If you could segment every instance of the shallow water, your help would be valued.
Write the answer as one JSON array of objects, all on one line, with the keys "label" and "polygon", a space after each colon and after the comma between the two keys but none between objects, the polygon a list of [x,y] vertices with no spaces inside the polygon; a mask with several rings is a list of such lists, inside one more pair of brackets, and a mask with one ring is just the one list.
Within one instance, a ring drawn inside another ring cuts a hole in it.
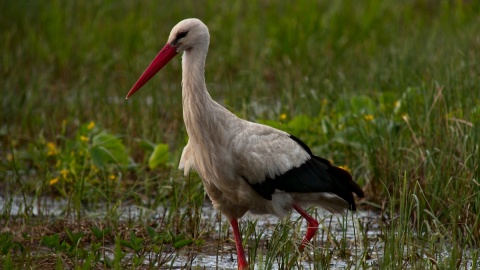
[{"label": "shallow water", "polygon": [[[315,248],[325,249],[324,244],[328,241],[338,241],[338,243],[346,243],[350,256],[338,256],[338,249],[332,244],[328,245],[332,256],[328,269],[345,269],[356,268],[357,261],[362,260],[364,264],[359,268],[378,268],[383,256],[386,235],[382,235],[382,217],[376,213],[369,211],[357,211],[354,215],[350,212],[346,215],[332,215],[317,209],[315,217],[320,221],[319,229],[315,238]],[[236,269],[237,261],[235,247],[232,241],[228,244],[223,241],[228,237],[232,237],[228,232],[228,222],[217,213],[210,204],[205,203],[201,211],[202,226],[211,232],[208,237],[211,242],[223,242],[205,252],[198,249],[184,248],[164,255],[172,256],[168,263],[158,269],[189,269],[193,268],[206,269]],[[0,214],[8,211],[10,216],[21,215],[26,212],[33,216],[43,215],[57,217],[65,217],[65,210],[68,206],[68,200],[47,198],[34,199],[30,197],[16,197],[7,200],[0,195]],[[150,221],[157,220],[169,210],[159,207],[153,210],[147,208],[126,204],[115,209],[119,220],[135,220]],[[260,242],[267,242],[272,236],[276,229],[275,225],[280,221],[277,217],[267,215],[261,216],[246,214],[239,226],[255,223],[255,234],[260,236]],[[304,235],[306,231],[306,222],[294,211],[288,218],[292,223],[291,233],[296,232]],[[88,219],[102,219],[111,213],[106,211],[106,206],[96,205],[95,210],[84,210],[82,216]],[[313,253],[312,248],[306,248],[301,265],[306,269],[318,269],[311,260],[305,259]],[[472,259],[468,257],[469,251],[464,254],[467,261],[464,265],[467,269],[471,269]],[[437,257],[448,256],[450,248],[445,247]],[[262,265],[257,264],[255,269],[263,269]],[[107,252],[107,256],[114,256]]]},{"label": "shallow water", "polygon": [[[320,222],[319,233],[322,229],[330,232],[330,237],[334,237],[338,241],[342,240],[350,243],[354,241],[359,232],[354,225],[359,221],[371,223],[368,233],[368,237],[376,238],[380,234],[378,222],[379,216],[372,212],[358,212],[348,217],[337,215],[333,216],[326,212],[318,211],[317,218]],[[202,252],[197,250],[193,252],[177,252],[171,261],[162,268],[169,269],[179,269],[195,267],[210,269],[236,269],[237,264],[235,246],[231,245],[221,244],[218,252]],[[38,199],[17,197],[7,200],[0,196],[0,214],[7,210],[11,216],[20,215],[26,211],[33,216],[43,215],[63,218],[69,201],[62,199],[42,198]],[[154,220],[159,219],[159,215],[164,214],[167,210],[161,207],[153,210],[133,205],[127,205],[117,208],[118,219],[125,220],[149,219]],[[255,222],[257,235],[261,235],[261,241],[268,241],[274,232],[276,224],[280,221],[277,217],[268,215],[259,216],[248,214],[242,219],[241,226],[245,225],[246,221]],[[218,214],[208,202],[202,208],[201,217],[205,227],[214,232],[226,232],[229,223],[224,219],[220,219]],[[101,205],[97,205],[95,210],[83,210],[82,216],[92,219],[101,219],[108,214]],[[299,229],[301,235],[306,233],[306,224],[299,214],[295,212],[288,218],[293,221],[297,221],[292,229]],[[349,263],[339,259],[332,259],[335,263],[330,266],[337,268],[345,268]],[[213,233],[208,237],[215,239],[228,237],[223,234]],[[312,268],[307,261],[302,264],[307,269]],[[324,242],[317,234],[317,242]],[[261,266],[257,265],[256,269],[261,269]],[[372,265],[377,260],[372,260]],[[355,252],[361,253],[361,249]]]}]

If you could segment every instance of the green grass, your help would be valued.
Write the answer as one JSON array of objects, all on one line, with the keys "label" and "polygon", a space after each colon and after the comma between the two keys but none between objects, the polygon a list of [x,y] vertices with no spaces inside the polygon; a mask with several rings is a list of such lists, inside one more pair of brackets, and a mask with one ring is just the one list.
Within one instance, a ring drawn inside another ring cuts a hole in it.
[{"label": "green grass", "polygon": [[[382,216],[378,221],[381,239],[368,238],[369,225],[357,220],[356,244],[333,240],[336,232],[327,227],[311,255],[303,256],[315,269],[324,269],[336,258],[347,258],[347,268],[371,268],[366,262],[374,250],[381,249],[375,268],[462,268],[473,262],[478,268],[478,248],[480,244],[480,148],[480,5],[475,1],[317,1],[299,3],[263,1],[257,3],[179,0],[167,4],[154,1],[49,1],[4,1],[0,3],[0,76],[3,88],[0,103],[0,193],[5,202],[0,221],[0,266],[6,269],[41,268],[47,263],[53,268],[72,267],[76,269],[136,267],[152,251],[166,250],[145,268],[167,265],[186,249],[193,257],[203,246],[218,252],[217,246],[231,246],[227,222],[218,233],[200,216],[203,199],[202,183],[195,174],[186,178],[176,169],[181,151],[187,140],[182,118],[180,58],[176,58],[139,93],[125,102],[126,93],[166,41],[170,30],[181,18],[196,17],[202,19],[210,28],[211,42],[206,69],[207,85],[213,98],[241,117],[283,129],[306,141],[316,153],[348,168],[368,195],[359,208],[374,210]],[[261,267],[285,267],[302,237],[298,230],[300,222],[283,221],[277,226],[266,250],[262,231],[254,231],[254,224],[244,223],[243,234],[249,250],[249,258]],[[153,214],[158,207],[165,209],[151,225],[147,214],[140,220],[122,220],[119,216],[122,206],[134,204]],[[48,199],[67,200],[61,222],[48,215]],[[90,217],[85,210],[106,209],[106,215],[100,219]],[[97,238],[94,227],[112,228],[105,237]],[[105,250],[113,250],[114,259],[105,259]],[[12,215],[11,209],[21,207],[20,215]]]}]

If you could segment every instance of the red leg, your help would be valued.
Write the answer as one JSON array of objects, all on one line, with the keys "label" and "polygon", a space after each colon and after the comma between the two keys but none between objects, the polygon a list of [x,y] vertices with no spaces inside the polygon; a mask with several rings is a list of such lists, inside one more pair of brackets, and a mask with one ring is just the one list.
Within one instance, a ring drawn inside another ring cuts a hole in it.
[{"label": "red leg", "polygon": [[246,259],[244,250],[242,244],[242,240],[239,229],[237,219],[231,219],[230,221],[233,231],[236,244],[237,255],[238,267],[239,270],[244,270],[249,269],[249,265]]},{"label": "red leg", "polygon": [[294,209],[307,220],[308,225],[306,234],[299,249],[301,251],[303,250],[305,246],[313,237],[317,231],[318,229],[319,224],[317,220],[316,220],[305,211],[296,203],[294,203],[293,206]]}]

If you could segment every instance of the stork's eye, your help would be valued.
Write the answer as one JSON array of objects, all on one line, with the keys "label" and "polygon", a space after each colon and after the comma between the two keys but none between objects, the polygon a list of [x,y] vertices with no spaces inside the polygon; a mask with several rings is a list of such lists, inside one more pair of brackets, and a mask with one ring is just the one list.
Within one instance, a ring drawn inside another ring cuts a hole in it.
[{"label": "stork's eye", "polygon": [[188,31],[184,31],[186,32],[179,32],[176,37],[177,42],[178,40],[185,37],[188,33]]},{"label": "stork's eye", "polygon": [[174,46],[178,45],[180,39],[184,38],[188,33],[188,31],[183,31],[185,32],[181,32],[177,33],[176,38],[175,36],[175,40],[173,40],[171,44]]}]

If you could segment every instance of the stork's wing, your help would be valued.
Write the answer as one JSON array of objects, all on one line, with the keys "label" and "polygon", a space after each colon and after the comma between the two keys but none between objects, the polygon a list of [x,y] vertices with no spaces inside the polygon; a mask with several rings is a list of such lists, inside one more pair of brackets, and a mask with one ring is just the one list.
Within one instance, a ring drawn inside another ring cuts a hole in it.
[{"label": "stork's wing", "polygon": [[248,179],[250,184],[256,184],[264,182],[266,178],[274,178],[275,176],[283,174],[293,168],[298,167],[311,157],[300,145],[290,138],[289,134],[271,127],[245,121],[243,129],[234,137],[232,149],[237,173]]},{"label": "stork's wing", "polygon": [[261,195],[265,198],[271,200],[272,194],[278,190],[288,192],[308,193],[323,192],[334,193],[349,203],[351,209],[355,210],[355,203],[352,192],[356,193],[360,197],[364,196],[363,191],[352,179],[351,175],[345,170],[334,166],[327,160],[313,155],[310,149],[299,139],[282,131],[266,126],[252,123],[248,123],[245,129],[236,136],[234,142],[234,156],[237,166],[236,172],[242,177]]}]

